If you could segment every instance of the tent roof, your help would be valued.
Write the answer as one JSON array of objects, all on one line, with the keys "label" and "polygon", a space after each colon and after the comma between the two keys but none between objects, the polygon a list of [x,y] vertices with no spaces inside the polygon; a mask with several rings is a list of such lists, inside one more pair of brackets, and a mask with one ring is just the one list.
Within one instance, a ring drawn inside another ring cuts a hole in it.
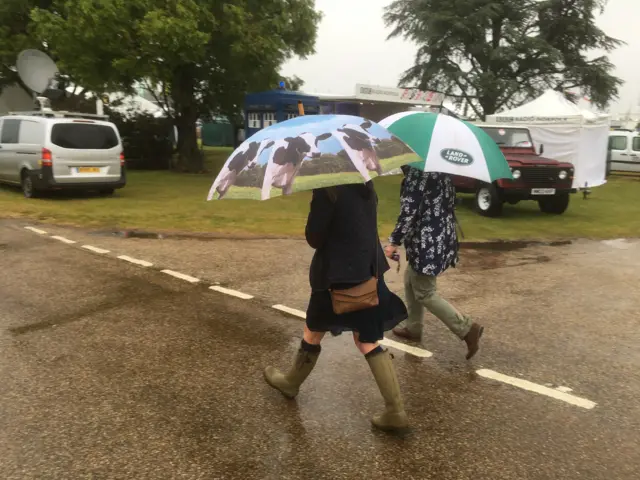
[{"label": "tent roof", "polygon": [[547,90],[544,94],[530,102],[519,107],[492,115],[487,116],[487,122],[494,123],[513,123],[530,124],[534,123],[538,124],[543,123],[559,124],[568,123],[590,123],[604,121],[608,121],[608,115],[601,115],[582,109],[565,98],[563,94],[557,91],[551,90]]}]

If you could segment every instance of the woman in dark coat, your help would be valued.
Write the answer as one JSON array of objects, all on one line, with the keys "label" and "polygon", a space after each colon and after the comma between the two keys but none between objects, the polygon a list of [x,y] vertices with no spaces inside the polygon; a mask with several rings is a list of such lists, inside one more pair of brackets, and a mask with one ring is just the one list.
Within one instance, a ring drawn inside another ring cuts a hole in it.
[{"label": "woman in dark coat", "polygon": [[[387,288],[382,275],[390,269],[381,247],[377,231],[377,197],[371,181],[366,184],[346,185],[314,190],[306,230],[307,243],[316,250],[310,269],[310,282],[312,291],[307,313],[303,339],[292,366],[286,374],[268,366],[264,372],[266,381],[287,397],[293,398],[298,394],[299,388],[315,366],[321,350],[320,344],[326,332],[338,335],[345,331],[352,331],[356,346],[365,357],[371,369],[385,402],[385,411],[372,419],[373,425],[383,430],[398,430],[406,428],[408,424],[396,375],[389,352],[381,347],[378,342],[383,339],[384,332],[391,329],[407,317],[407,311],[402,301]],[[377,307],[339,315],[334,312],[329,289],[346,289],[370,280],[372,276],[378,276],[378,291],[379,303]]]}]

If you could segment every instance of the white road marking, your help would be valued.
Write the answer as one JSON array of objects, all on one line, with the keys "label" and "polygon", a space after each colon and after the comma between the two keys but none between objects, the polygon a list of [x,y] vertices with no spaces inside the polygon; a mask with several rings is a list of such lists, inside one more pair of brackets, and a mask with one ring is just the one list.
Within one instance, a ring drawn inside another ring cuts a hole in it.
[{"label": "white road marking", "polygon": [[589,400],[567,393],[528,381],[509,376],[487,369],[481,369],[476,372],[479,376],[508,384],[525,390],[543,395],[586,409],[593,409],[597,404]]},{"label": "white road marking", "polygon": [[273,305],[272,308],[291,315],[296,316],[303,319],[306,319],[306,313],[302,311],[295,309],[282,305]]},{"label": "white road marking", "polygon": [[24,227],[24,228],[38,234],[42,235],[46,235],[48,233],[45,231],[34,227],[28,226]]},{"label": "white road marking", "polygon": [[386,338],[385,338],[379,342],[382,345],[392,348],[400,350],[418,357],[425,358],[433,357],[433,353],[423,349],[416,347],[411,346]]},{"label": "white road marking", "polygon": [[[572,388],[561,386],[552,388],[521,379],[509,376],[487,369],[481,369],[476,372],[479,376],[504,383],[535,393],[543,395],[586,409],[593,409],[598,403],[570,394]],[[433,353],[421,348],[411,346],[385,338],[379,344],[395,349],[400,350],[415,356],[423,358],[433,357]],[[216,285],[209,288],[214,291],[246,300],[253,299],[254,297],[239,291],[225,288]],[[306,312],[279,304],[271,306],[274,309],[304,319],[306,318]],[[163,273],[194,284],[200,282],[200,279],[172,270],[162,270]],[[117,258],[139,266],[152,267],[153,263],[123,255],[117,257]],[[83,244],[82,248],[100,254],[110,253],[109,250]],[[48,235],[46,231],[34,227],[26,226],[24,228],[40,235]],[[52,238],[67,244],[73,244],[77,242],[61,236],[52,236]],[[625,248],[624,241],[602,242],[618,248]]]},{"label": "white road marking", "polygon": [[210,289],[211,290],[221,293],[239,298],[245,300],[253,299],[254,297],[252,295],[246,294],[245,293],[234,290],[228,289],[218,286],[211,286]]},{"label": "white road marking", "polygon": [[196,283],[200,282],[200,279],[178,272],[170,270],[162,270],[162,273],[164,273],[179,279],[184,280],[191,283]]},{"label": "white road marking", "polygon": [[53,236],[50,238],[52,238],[67,244],[74,244],[78,242],[69,239],[65,237],[59,236]]},{"label": "white road marking", "polygon": [[110,253],[110,251],[105,249],[100,248],[89,245],[83,245],[82,248],[100,254],[105,254]]},{"label": "white road marking", "polygon": [[153,264],[149,262],[142,260],[136,259],[128,256],[122,255],[117,257],[117,258],[128,262],[134,264],[145,267],[149,267],[153,266]]},{"label": "white road marking", "polygon": [[573,391],[571,388],[563,386],[559,386],[555,388],[557,390],[564,393],[569,393]]}]

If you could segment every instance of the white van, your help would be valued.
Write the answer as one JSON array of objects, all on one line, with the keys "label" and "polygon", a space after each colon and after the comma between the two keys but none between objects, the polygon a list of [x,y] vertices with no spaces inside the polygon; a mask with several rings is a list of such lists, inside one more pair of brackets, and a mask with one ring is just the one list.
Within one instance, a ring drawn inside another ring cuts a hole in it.
[{"label": "white van", "polygon": [[0,118],[0,182],[22,186],[23,194],[28,198],[36,197],[44,191],[67,189],[96,190],[106,195],[112,194],[115,189],[125,187],[126,175],[122,143],[117,127],[104,116],[65,112],[41,111],[11,114]]},{"label": "white van", "polygon": [[610,170],[615,171],[619,171],[640,172],[640,133],[638,132],[620,130],[618,131],[610,131],[609,136],[610,166]]}]

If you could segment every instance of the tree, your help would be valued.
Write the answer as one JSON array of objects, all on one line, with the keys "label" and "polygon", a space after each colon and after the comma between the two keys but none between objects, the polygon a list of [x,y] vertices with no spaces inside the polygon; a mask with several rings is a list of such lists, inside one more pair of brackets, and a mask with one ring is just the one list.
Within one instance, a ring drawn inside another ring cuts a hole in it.
[{"label": "tree", "polygon": [[314,11],[314,0],[54,0],[54,8],[49,10],[35,9],[32,14],[37,34],[60,57],[60,65],[82,85],[95,92],[130,91],[138,80],[148,82],[151,88],[170,99],[169,111],[178,129],[179,169],[195,172],[203,170],[203,160],[198,149],[195,122],[201,116],[216,115],[237,116],[246,91],[265,89],[277,83],[279,66],[294,55],[304,56],[313,53],[320,13]]},{"label": "tree", "polygon": [[482,118],[503,108],[516,106],[550,88],[565,92],[572,88],[580,88],[598,107],[605,107],[617,94],[622,81],[610,73],[613,66],[606,55],[589,58],[594,50],[610,52],[623,43],[605,34],[595,24],[595,14],[604,9],[607,0],[395,0],[386,8],[384,18],[387,25],[393,27],[390,37],[403,37],[417,43],[419,47],[414,65],[404,73],[400,83],[426,90],[436,90],[466,102],[478,117]]},{"label": "tree", "polygon": [[50,8],[53,0],[1,0],[0,5],[0,93],[4,87],[17,83],[21,83],[15,69],[16,58],[23,49],[33,48],[46,50],[45,46],[34,37],[31,25],[30,12],[35,7],[46,9]]},{"label": "tree", "polygon": [[303,87],[305,82],[300,78],[298,76],[294,75],[293,77],[283,77],[282,79],[285,83],[285,85],[288,90],[295,91],[300,91],[302,87]]}]

